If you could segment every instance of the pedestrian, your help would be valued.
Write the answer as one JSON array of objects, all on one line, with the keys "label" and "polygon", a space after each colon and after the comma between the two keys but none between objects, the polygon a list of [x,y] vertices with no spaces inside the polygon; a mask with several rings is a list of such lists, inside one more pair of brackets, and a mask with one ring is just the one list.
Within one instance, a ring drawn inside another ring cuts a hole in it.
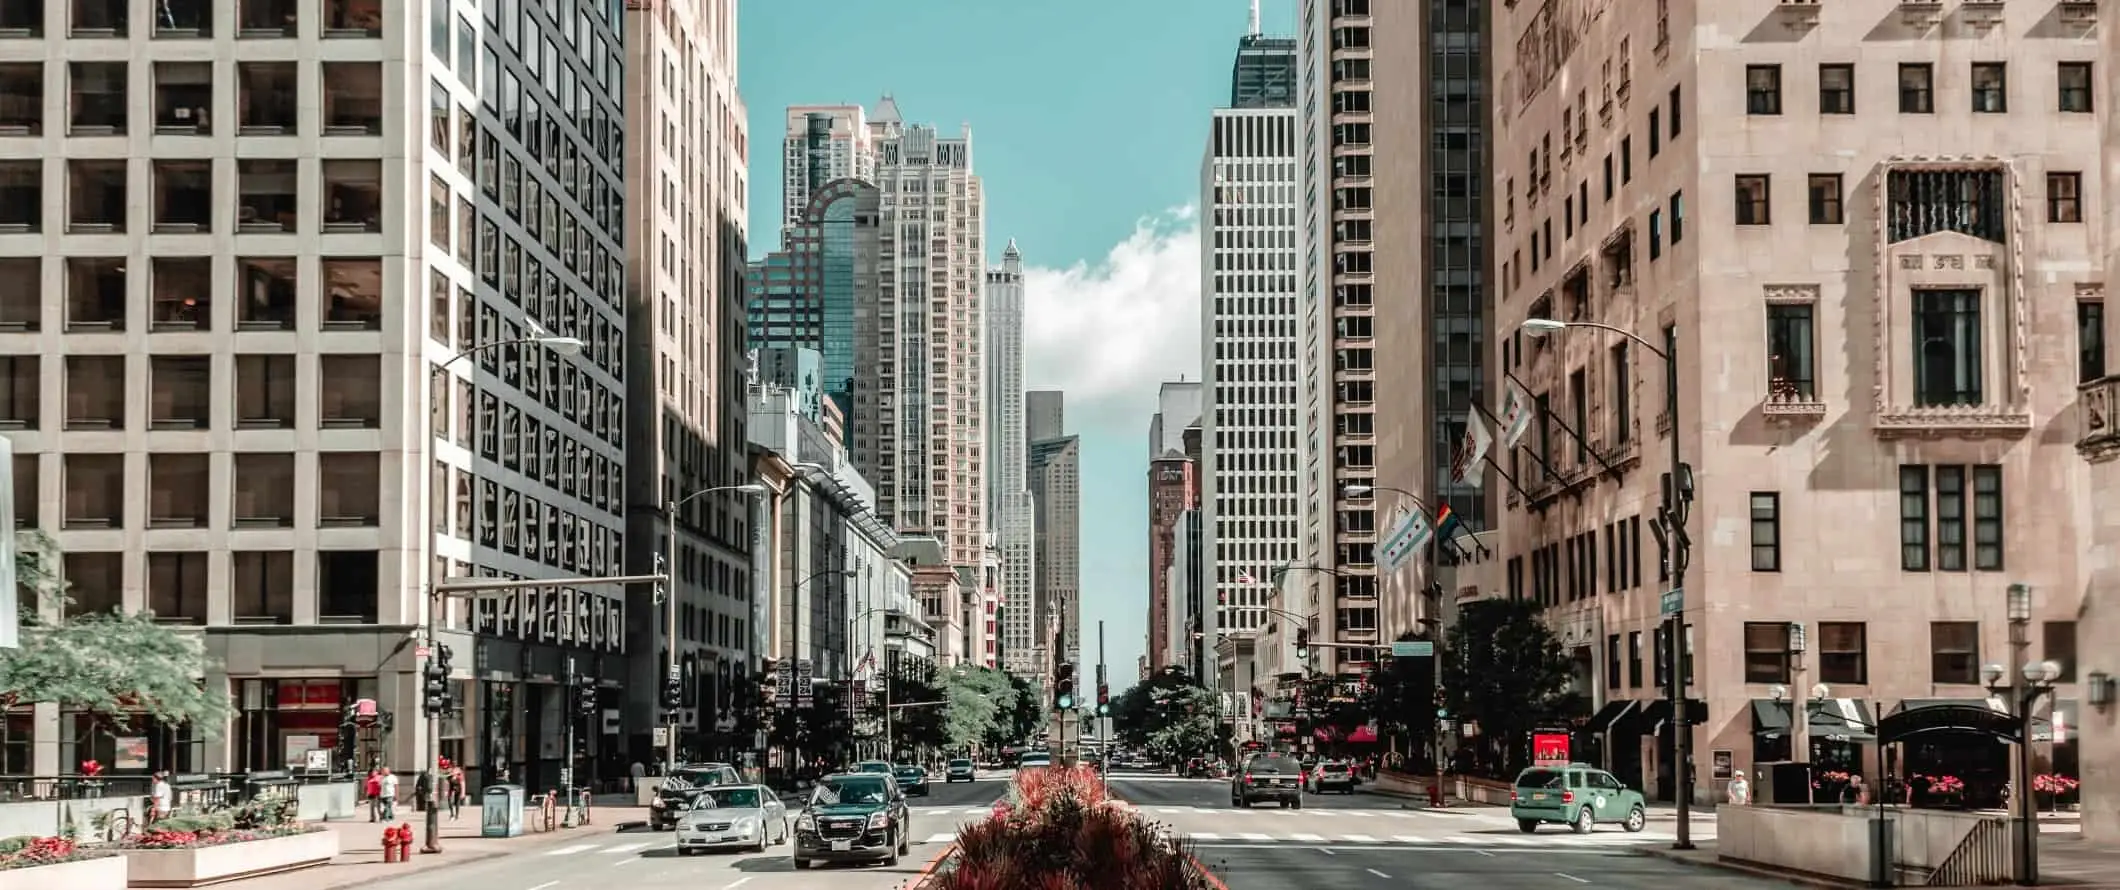
[{"label": "pedestrian", "polygon": [[1741,770],[1734,770],[1733,777],[1727,787],[1728,802],[1732,805],[1743,806],[1749,804],[1750,794],[1750,789],[1745,773]]},{"label": "pedestrian", "polygon": [[1843,805],[1863,806],[1869,802],[1869,790],[1864,784],[1861,775],[1851,775],[1841,794],[1840,801]]},{"label": "pedestrian", "polygon": [[449,819],[454,820],[460,818],[461,811],[467,799],[467,779],[460,764],[451,764],[444,774],[444,792],[447,796]]},{"label": "pedestrian", "polygon": [[399,789],[399,778],[390,768],[383,767],[379,777],[379,809],[382,820],[387,821],[395,818],[395,804]]},{"label": "pedestrian", "polygon": [[152,777],[150,793],[150,805],[147,822],[151,824],[169,816],[173,806],[173,790],[168,781],[168,772],[159,770]]},{"label": "pedestrian", "polygon": [[366,777],[364,784],[363,796],[367,803],[370,811],[370,821],[375,822],[381,820],[381,768],[372,768]]},{"label": "pedestrian", "polygon": [[637,793],[640,786],[641,780],[646,776],[646,767],[642,762],[636,759],[629,766],[629,784],[626,790],[630,793]]}]

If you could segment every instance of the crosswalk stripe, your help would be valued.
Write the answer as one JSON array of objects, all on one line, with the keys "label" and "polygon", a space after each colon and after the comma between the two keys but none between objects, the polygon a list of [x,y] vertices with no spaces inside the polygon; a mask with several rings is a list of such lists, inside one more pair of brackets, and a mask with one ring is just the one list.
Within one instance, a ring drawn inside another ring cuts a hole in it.
[{"label": "crosswalk stripe", "polygon": [[1250,833],[1246,833],[1239,836],[1242,840],[1252,842],[1267,841],[1271,841],[1274,839],[1269,835]]},{"label": "crosswalk stripe", "polygon": [[590,844],[586,845],[575,845],[548,851],[544,855],[551,856],[571,855],[598,849],[598,845]]},{"label": "crosswalk stripe", "polygon": [[1290,839],[1300,842],[1315,843],[1321,843],[1325,841],[1324,837],[1320,835],[1310,834],[1293,834]]},{"label": "crosswalk stripe", "polygon": [[1221,839],[1222,835],[1210,832],[1194,832],[1189,835],[1196,840],[1207,840],[1209,841]]},{"label": "crosswalk stripe", "polygon": [[1396,835],[1392,837],[1393,842],[1401,843],[1418,844],[1428,842],[1423,838],[1415,836]]},{"label": "crosswalk stripe", "polygon": [[956,836],[954,833],[938,833],[927,838],[922,843],[931,845],[948,843],[954,840]]},{"label": "crosswalk stripe", "polygon": [[984,815],[990,812],[989,808],[972,807],[963,809],[964,815]]},{"label": "crosswalk stripe", "polygon": [[602,852],[614,855],[623,855],[652,845],[649,843],[631,843],[619,845],[613,847],[605,848]]},{"label": "crosswalk stripe", "polygon": [[1346,841],[1360,843],[1377,843],[1376,838],[1367,835],[1355,834],[1341,836]]}]

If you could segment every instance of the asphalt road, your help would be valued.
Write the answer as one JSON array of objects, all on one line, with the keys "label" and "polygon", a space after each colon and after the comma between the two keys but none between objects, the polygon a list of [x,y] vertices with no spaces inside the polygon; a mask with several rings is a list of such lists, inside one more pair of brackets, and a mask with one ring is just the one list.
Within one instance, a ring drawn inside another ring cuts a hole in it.
[{"label": "asphalt road", "polygon": [[[1554,825],[1529,836],[1521,833],[1503,808],[1468,807],[1434,811],[1394,798],[1362,793],[1305,796],[1303,810],[1284,810],[1268,805],[1246,810],[1230,806],[1228,781],[1113,774],[1112,791],[1150,819],[1187,838],[1198,858],[1232,890],[1291,890],[1295,888],[1432,888],[1500,890],[1571,888],[1589,885],[1636,887],[1655,886],[1660,890],[1782,888],[1786,884],[1639,855],[1639,847],[1672,843],[1669,821],[1655,819],[1647,831],[1631,835],[1613,825],[1583,836]],[[1696,825],[1696,837],[1712,837],[1712,826]]]},{"label": "asphalt road", "polygon": [[796,873],[787,847],[776,847],[763,854],[737,852],[677,857],[672,833],[632,829],[593,836],[569,844],[531,849],[499,858],[387,881],[374,886],[388,890],[604,890],[621,886],[628,890],[809,890],[826,885],[836,890],[889,890],[900,887],[938,856],[961,824],[988,816],[992,803],[1007,791],[1007,780],[997,777],[966,784],[933,783],[929,797],[911,797],[912,853],[896,866],[821,866]]}]

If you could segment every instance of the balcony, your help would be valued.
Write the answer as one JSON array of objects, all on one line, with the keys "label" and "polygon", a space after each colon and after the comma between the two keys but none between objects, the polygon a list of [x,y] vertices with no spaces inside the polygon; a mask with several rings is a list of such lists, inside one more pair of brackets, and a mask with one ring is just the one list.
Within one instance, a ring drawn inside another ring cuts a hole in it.
[{"label": "balcony", "polygon": [[212,64],[204,62],[161,62],[154,65],[155,134],[160,135],[212,135],[211,114],[214,87]]},{"label": "balcony", "polygon": [[373,527],[378,525],[380,517],[379,494],[381,485],[379,456],[375,453],[323,452],[318,454],[319,528],[354,527]]},{"label": "balcony", "polygon": [[293,454],[249,453],[240,452],[234,455],[232,519],[235,528],[285,528],[294,526],[294,497],[295,479],[294,458]]},{"label": "balcony", "polygon": [[378,622],[379,576],[379,554],[375,551],[340,551],[325,550],[317,552],[319,624],[373,624]]},{"label": "balcony", "polygon": [[44,34],[47,11],[45,3],[32,2],[28,3],[0,3],[0,39],[20,39],[39,38]]},{"label": "balcony", "polygon": [[382,326],[382,261],[378,258],[341,258],[324,260],[322,264],[325,304],[323,326],[324,330],[380,330]]},{"label": "balcony", "polygon": [[323,232],[330,233],[382,232],[381,215],[381,162],[377,160],[326,160],[323,165],[323,187],[324,203]]},{"label": "balcony", "polygon": [[44,527],[38,514],[41,501],[40,489],[40,457],[36,454],[18,454],[12,457],[14,522],[17,529]]},{"label": "balcony", "polygon": [[121,454],[68,454],[64,456],[63,507],[62,527],[68,529],[117,529],[123,527],[123,510],[126,499],[124,475],[125,456]]},{"label": "balcony", "polygon": [[297,231],[296,210],[298,171],[296,162],[292,160],[243,159],[238,161],[239,188],[238,231],[242,233],[285,233]]},{"label": "balcony", "polygon": [[206,552],[150,552],[147,556],[147,610],[158,624],[202,625],[208,622],[208,560],[211,556]]},{"label": "balcony", "polygon": [[[39,429],[40,421],[42,385],[40,356],[31,354],[0,356],[0,375],[5,377],[5,387],[0,389],[0,429],[13,430]],[[21,483],[19,477],[16,484],[19,493]]]},{"label": "balcony", "polygon": [[188,39],[211,38],[213,34],[213,14],[214,0],[156,0],[154,11],[154,37],[162,39]]},{"label": "balcony", "polygon": [[67,606],[66,615],[107,614],[123,610],[123,568],[124,554],[119,552],[84,552],[64,554],[62,574],[68,584],[72,602]]},{"label": "balcony", "polygon": [[68,230],[74,233],[122,233],[126,231],[127,197],[127,162],[123,160],[73,160],[67,162],[68,182]]},{"label": "balcony", "polygon": [[236,422],[238,430],[292,429],[295,424],[296,400],[296,365],[294,355],[245,354],[236,356]]},{"label": "balcony", "polygon": [[288,258],[242,258],[237,260],[237,275],[241,291],[237,314],[237,330],[242,331],[295,330],[297,294],[296,261]]},{"label": "balcony", "polygon": [[328,62],[323,64],[322,80],[324,136],[356,136],[381,135],[383,131],[382,95],[383,91],[382,67],[379,63],[361,62]]},{"label": "balcony", "polygon": [[33,160],[0,161],[0,233],[11,234],[42,232],[43,191],[43,161]]},{"label": "balcony", "polygon": [[210,457],[203,453],[154,453],[149,455],[149,529],[205,528],[209,522],[210,486]]},{"label": "balcony", "polygon": [[128,34],[129,0],[71,0],[69,23],[69,36],[79,39],[88,38],[122,38]]},{"label": "balcony", "polygon": [[238,38],[245,39],[291,38],[296,36],[299,22],[299,0],[237,0]]},{"label": "balcony", "polygon": [[240,551],[232,554],[233,581],[230,592],[233,623],[239,625],[284,625],[293,623],[293,553],[289,551]]},{"label": "balcony", "polygon": [[373,355],[333,355],[320,356],[320,380],[331,382],[320,391],[320,427],[327,429],[380,429],[382,406],[380,358]]},{"label": "balcony", "polygon": [[239,62],[237,67],[239,135],[246,136],[292,135],[297,132],[298,112],[298,77],[295,62]]},{"label": "balcony", "polygon": [[209,428],[211,416],[211,358],[207,356],[156,355],[150,358],[150,430],[200,430]]},{"label": "balcony", "polygon": [[378,38],[382,36],[383,23],[382,0],[325,0],[322,37],[326,39],[369,38]]},{"label": "balcony", "polygon": [[74,62],[69,65],[69,93],[70,135],[81,136],[117,135],[126,133],[128,118],[127,93],[128,70],[126,62]]},{"label": "balcony", "polygon": [[153,163],[154,232],[168,234],[212,232],[213,182],[212,162],[207,160],[159,161]]},{"label": "balcony", "polygon": [[[0,64],[0,136],[28,136],[41,135],[43,131],[45,78],[42,64],[33,62]],[[0,19],[6,14],[0,11]]]},{"label": "balcony", "polygon": [[121,331],[125,329],[127,309],[126,282],[126,268],[122,258],[68,257],[66,262],[67,312],[64,328],[69,332]]},{"label": "balcony", "polygon": [[66,430],[121,430],[125,428],[126,397],[125,357],[121,355],[76,355],[65,357]]},{"label": "balcony", "polygon": [[201,331],[211,330],[212,260],[204,257],[157,257],[152,260],[151,289],[152,307],[151,332]]}]

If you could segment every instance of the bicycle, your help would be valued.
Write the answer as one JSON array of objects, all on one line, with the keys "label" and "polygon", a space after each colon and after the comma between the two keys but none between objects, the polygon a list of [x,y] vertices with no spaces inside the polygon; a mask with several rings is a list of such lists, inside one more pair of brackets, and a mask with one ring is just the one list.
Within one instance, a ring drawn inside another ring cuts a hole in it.
[{"label": "bicycle", "polygon": [[93,826],[105,843],[118,843],[128,838],[135,832],[136,822],[129,807],[122,806],[98,814],[93,820]]}]

